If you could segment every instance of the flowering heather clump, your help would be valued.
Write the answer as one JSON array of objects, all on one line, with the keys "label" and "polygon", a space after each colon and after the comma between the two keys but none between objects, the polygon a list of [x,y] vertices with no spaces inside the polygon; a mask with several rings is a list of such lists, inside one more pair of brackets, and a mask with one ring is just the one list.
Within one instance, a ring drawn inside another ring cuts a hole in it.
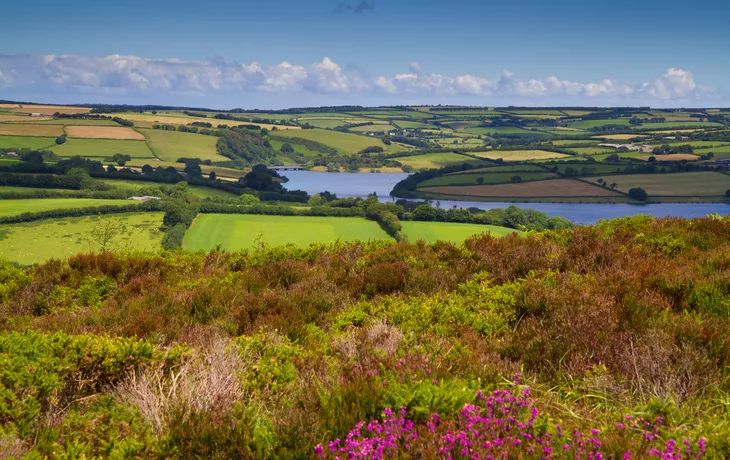
[{"label": "flowering heather clump", "polygon": [[402,406],[397,415],[390,409],[385,409],[383,421],[359,422],[344,441],[337,439],[328,443],[326,448],[321,445],[316,446],[315,453],[319,458],[352,459],[382,459],[406,453],[417,458],[474,459],[515,458],[570,458],[591,459],[656,457],[662,459],[692,459],[705,457],[705,440],[700,437],[695,446],[688,439],[679,444],[673,438],[665,442],[659,439],[659,430],[664,420],[657,418],[654,423],[627,415],[625,423],[617,423],[615,431],[605,434],[593,428],[587,434],[576,429],[566,433],[559,424],[549,431],[547,425],[539,423],[540,413],[531,398],[529,387],[520,391],[498,390],[487,396],[479,391],[474,404],[466,404],[455,421],[442,420],[438,414],[433,414],[426,423],[417,425],[406,417],[407,408]]}]

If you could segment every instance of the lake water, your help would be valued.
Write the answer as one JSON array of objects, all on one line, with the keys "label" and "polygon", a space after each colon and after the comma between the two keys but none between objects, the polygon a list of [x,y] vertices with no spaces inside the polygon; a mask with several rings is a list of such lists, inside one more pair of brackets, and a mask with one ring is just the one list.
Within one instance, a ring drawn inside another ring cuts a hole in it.
[{"label": "lake water", "polygon": [[[659,217],[673,216],[690,218],[701,217],[713,213],[724,215],[730,214],[730,204],[720,203],[703,203],[693,204],[685,203],[635,204],[619,203],[615,204],[579,203],[527,203],[481,202],[438,200],[441,208],[462,207],[474,207],[486,210],[514,205],[522,208],[539,210],[550,216],[561,216],[580,225],[594,223],[600,219],[608,219],[639,214],[644,214]],[[281,173],[290,180],[284,185],[291,190],[303,190],[311,194],[326,191],[337,194],[338,197],[364,197],[374,192],[383,201],[391,201],[389,194],[396,183],[409,175],[404,173],[333,173],[306,171],[285,171]]]}]

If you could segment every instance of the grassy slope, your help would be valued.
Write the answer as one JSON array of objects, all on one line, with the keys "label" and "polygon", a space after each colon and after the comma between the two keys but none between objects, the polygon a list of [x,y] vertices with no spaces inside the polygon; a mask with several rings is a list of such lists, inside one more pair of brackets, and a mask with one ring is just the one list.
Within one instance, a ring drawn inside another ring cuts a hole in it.
[{"label": "grassy slope", "polygon": [[78,199],[72,198],[54,198],[52,199],[30,199],[8,200],[0,200],[0,217],[19,215],[26,212],[35,212],[46,211],[56,209],[64,209],[81,208],[94,206],[113,205],[129,205],[132,201],[124,200],[90,199],[82,198]]},{"label": "grassy slope", "polygon": [[405,165],[409,165],[417,169],[427,168],[425,169],[438,168],[450,165],[467,163],[468,164],[487,165],[487,163],[479,160],[462,155],[448,152],[449,153],[437,153],[400,157],[395,158],[395,160]]},{"label": "grassy slope", "polygon": [[49,137],[12,136],[0,136],[0,148],[15,148],[19,149],[23,148],[42,149],[55,146],[55,138]]},{"label": "grassy slope", "polygon": [[301,138],[315,141],[332,147],[344,154],[351,154],[356,153],[370,146],[378,146],[383,148],[389,152],[395,152],[404,151],[404,148],[395,144],[387,146],[378,138],[318,129],[307,129],[309,130],[289,131],[276,132],[276,136]]},{"label": "grassy slope", "polygon": [[[119,188],[130,190],[137,190],[144,187],[151,187],[165,185],[160,183],[117,179],[97,179],[97,180]],[[201,198],[212,197],[216,197],[229,198],[236,196],[225,191],[201,186],[189,185],[188,188],[191,192],[193,194]]]},{"label": "grassy slope", "polygon": [[469,237],[487,232],[494,236],[503,236],[515,232],[515,230],[503,227],[488,225],[467,224],[446,222],[436,222],[402,221],[403,231],[411,242],[422,240],[428,243],[433,243],[440,240],[460,243]]},{"label": "grassy slope", "polygon": [[140,140],[117,140],[95,139],[68,139],[63,145],[54,145],[51,150],[60,156],[64,156],[69,157],[77,155],[84,157],[90,157],[99,159],[112,156],[117,153],[127,154],[134,158],[154,158],[154,156],[145,142]]},{"label": "grassy slope", "polygon": [[[97,245],[90,241],[89,234],[97,221],[98,217],[77,217],[69,218],[50,219],[33,222],[0,226],[0,257],[22,264],[40,263],[52,258],[63,258],[79,253],[97,249]],[[127,248],[135,250],[152,251],[159,250],[162,235],[159,229],[162,224],[163,213],[141,213],[137,214],[124,214],[105,216],[105,219],[121,220],[127,227],[127,232],[113,240],[113,244],[120,248]]]},{"label": "grassy slope", "polygon": [[730,187],[730,175],[714,172],[689,172],[687,173],[639,175],[623,175],[606,177],[607,182],[614,182],[618,184],[617,189],[626,192],[630,189],[636,187],[644,188],[650,196],[722,196]]},{"label": "grassy slope", "polygon": [[152,152],[159,158],[164,161],[169,161],[173,162],[182,157],[189,158],[198,158],[202,160],[223,161],[227,161],[227,158],[217,153],[216,148],[217,137],[198,134],[180,132],[149,129],[138,129],[145,137]]},{"label": "grassy slope", "polygon": [[236,250],[246,248],[253,248],[259,235],[261,241],[271,245],[278,245],[290,243],[301,246],[317,242],[331,242],[338,239],[347,240],[389,239],[388,235],[373,221],[357,218],[319,217],[268,216],[252,215],[226,215],[204,214],[198,216],[185,236],[184,247],[190,250],[209,250],[220,244],[226,250]]}]

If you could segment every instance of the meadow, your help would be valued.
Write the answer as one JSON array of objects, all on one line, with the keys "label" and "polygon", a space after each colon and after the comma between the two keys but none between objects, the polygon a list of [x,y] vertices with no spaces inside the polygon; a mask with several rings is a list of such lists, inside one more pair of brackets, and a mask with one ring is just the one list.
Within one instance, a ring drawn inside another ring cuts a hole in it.
[{"label": "meadow", "polygon": [[730,175],[717,172],[687,172],[672,174],[628,175],[612,176],[609,180],[618,184],[617,189],[627,193],[631,188],[642,187],[650,196],[682,196],[724,196],[726,191],[730,189]]},{"label": "meadow", "polygon": [[421,241],[431,244],[441,241],[445,241],[460,244],[468,238],[487,233],[495,238],[517,232],[515,230],[503,227],[488,225],[470,224],[442,222],[405,221],[402,223],[403,231],[407,236],[409,241],[414,243]]},{"label": "meadow", "polygon": [[504,161],[523,161],[538,160],[557,159],[569,157],[570,155],[542,150],[494,150],[496,151],[476,152],[470,152],[470,154],[484,158],[494,160],[501,159]]},{"label": "meadow", "polygon": [[195,251],[200,250],[208,251],[220,245],[223,249],[232,251],[255,248],[258,244],[275,245],[292,244],[296,246],[306,246],[313,243],[325,243],[339,240],[346,241],[359,240],[364,241],[390,238],[375,222],[359,218],[329,217],[311,217],[243,215],[200,214],[185,235],[183,247],[187,250]]},{"label": "meadow", "polygon": [[210,118],[203,118],[174,115],[170,115],[163,113],[154,114],[150,113],[127,113],[129,112],[118,115],[122,118],[133,121],[137,126],[144,127],[151,127],[156,123],[163,123],[177,125],[189,125],[190,123],[197,122],[211,123],[214,127],[218,125],[232,126],[236,126],[244,124],[250,124],[259,126],[259,127],[271,130],[275,126],[281,130],[297,130],[301,128],[294,126],[290,126],[266,124],[248,122],[240,120],[230,120]]},{"label": "meadow", "polygon": [[[0,217],[14,216],[29,212],[39,212],[60,209],[70,209],[109,205],[128,205],[134,202],[126,200],[93,199],[79,198],[51,198],[49,199],[6,199],[0,200]],[[18,187],[18,189],[27,190],[34,190],[32,189]],[[5,191],[5,186],[1,188]]]},{"label": "meadow", "polygon": [[538,131],[534,131],[513,127],[504,127],[498,126],[496,127],[471,127],[460,130],[465,133],[476,135],[488,135],[492,134],[521,136],[528,137],[545,137],[549,134]]},{"label": "meadow", "polygon": [[295,131],[277,132],[277,137],[293,138],[294,142],[297,138],[311,140],[333,147],[343,154],[351,154],[356,153],[370,146],[378,146],[385,150],[393,153],[405,150],[405,149],[394,144],[387,146],[378,138],[318,129],[308,129]]},{"label": "meadow", "polygon": [[[319,151],[310,149],[303,145],[297,143],[293,140],[288,144],[293,148],[294,152],[302,155],[306,157],[316,157],[322,155],[323,153]],[[277,140],[271,139],[270,138],[269,142],[275,152],[280,152],[281,147],[285,142]]]},{"label": "meadow", "polygon": [[464,155],[449,152],[447,153],[437,153],[398,157],[394,159],[404,165],[409,165],[416,169],[432,169],[457,164],[474,164],[478,165],[487,163]]},{"label": "meadow", "polygon": [[[41,263],[51,259],[67,258],[76,254],[99,250],[99,246],[90,235],[99,218],[98,216],[66,218],[50,219],[18,224],[0,225],[0,257],[16,263],[27,265]],[[112,240],[113,247],[125,250],[158,252],[161,248],[160,243],[163,236],[159,230],[162,224],[162,213],[129,213],[105,216],[102,218],[120,222],[125,226],[125,231]]]},{"label": "meadow", "polygon": [[12,136],[0,136],[0,148],[15,148],[20,149],[24,148],[39,149],[44,149],[55,145],[55,138],[47,137]]},{"label": "meadow", "polygon": [[164,161],[173,162],[182,157],[189,158],[198,158],[202,160],[221,161],[227,161],[227,158],[217,153],[216,148],[217,137],[198,134],[162,130],[148,129],[140,129],[139,131],[144,135],[150,148],[155,155],[157,157]]},{"label": "meadow", "polygon": [[132,140],[83,139],[74,139],[68,138],[64,144],[58,145],[52,142],[51,150],[58,155],[66,157],[78,156],[101,159],[111,157],[115,154],[120,153],[129,155],[133,158],[141,159],[150,158],[155,158],[152,152],[144,141]]},{"label": "meadow", "polygon": [[[100,182],[111,186],[115,188],[134,191],[144,188],[159,186],[160,184],[152,182],[101,178],[103,179],[95,179]],[[234,198],[236,195],[225,191],[212,188],[193,185],[187,185],[186,189],[192,194],[200,198]]]},{"label": "meadow", "polygon": [[603,147],[597,146],[595,147],[582,147],[568,148],[569,151],[579,155],[592,155],[610,153],[617,153],[617,149],[610,147]]}]

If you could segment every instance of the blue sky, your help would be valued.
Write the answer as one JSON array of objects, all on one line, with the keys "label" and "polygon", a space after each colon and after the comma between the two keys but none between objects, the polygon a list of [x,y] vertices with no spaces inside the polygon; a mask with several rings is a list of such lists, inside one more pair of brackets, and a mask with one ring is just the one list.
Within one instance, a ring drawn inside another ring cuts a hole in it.
[{"label": "blue sky", "polygon": [[595,105],[728,106],[730,87],[730,34],[725,23],[730,14],[729,1],[682,2],[650,0],[638,1],[487,1],[458,0],[435,2],[408,0],[329,0],[260,2],[220,0],[214,2],[184,1],[117,2],[70,0],[64,1],[3,1],[3,25],[0,29],[0,99],[28,99],[55,102],[120,102],[256,108],[273,108],[303,105],[441,103],[480,105]]}]

